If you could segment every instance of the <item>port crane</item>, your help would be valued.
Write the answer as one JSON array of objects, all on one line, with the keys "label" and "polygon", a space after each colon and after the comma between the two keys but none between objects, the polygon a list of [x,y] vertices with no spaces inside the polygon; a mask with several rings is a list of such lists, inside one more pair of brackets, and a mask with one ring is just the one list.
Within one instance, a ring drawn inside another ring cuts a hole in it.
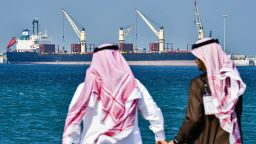
[{"label": "port crane", "polygon": [[81,53],[85,53],[86,51],[86,37],[85,28],[82,28],[81,30],[77,27],[75,23],[68,13],[63,9],[62,10],[63,12],[68,21],[75,32],[79,38],[80,39],[81,49]]},{"label": "port crane", "polygon": [[143,13],[138,10],[136,10],[136,11],[144,21],[147,25],[153,32],[157,37],[158,38],[159,46],[159,52],[163,52],[164,50],[165,41],[164,38],[164,28],[165,27],[161,26],[159,31],[156,30],[156,29],[148,20],[144,15]]},{"label": "port crane", "polygon": [[197,0],[194,0],[195,12],[195,20],[196,18],[195,22],[197,27],[198,37],[199,40],[204,38],[204,31],[202,23],[200,17],[198,7],[196,1]]},{"label": "port crane", "polygon": [[120,27],[119,32],[119,43],[124,43],[125,41],[125,39],[131,31],[133,29],[134,25],[132,23],[131,25],[124,27]]}]

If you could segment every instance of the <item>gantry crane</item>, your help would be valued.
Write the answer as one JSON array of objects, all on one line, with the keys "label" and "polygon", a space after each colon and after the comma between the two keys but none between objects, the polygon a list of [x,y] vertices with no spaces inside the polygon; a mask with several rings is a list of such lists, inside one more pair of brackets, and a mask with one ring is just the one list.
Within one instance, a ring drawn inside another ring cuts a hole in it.
[{"label": "gantry crane", "polygon": [[195,20],[196,18],[195,22],[197,27],[198,37],[199,40],[204,38],[204,32],[202,23],[200,17],[197,5],[196,0],[194,0],[195,12]]},{"label": "gantry crane", "polygon": [[135,26],[133,24],[125,27],[120,27],[119,32],[119,43],[124,43],[125,41],[125,39],[133,28]]},{"label": "gantry crane", "polygon": [[135,11],[141,16],[141,17],[148,26],[153,32],[157,37],[158,38],[159,46],[159,52],[163,52],[164,50],[165,41],[164,38],[164,28],[165,27],[161,26],[159,31],[157,31],[154,27],[146,18],[143,14],[143,13],[138,10]]},{"label": "gantry crane", "polygon": [[62,10],[63,12],[71,26],[79,38],[80,39],[81,49],[81,53],[85,53],[86,51],[86,37],[85,28],[82,28],[80,31],[79,29],[76,25],[73,20],[69,15],[63,8]]}]

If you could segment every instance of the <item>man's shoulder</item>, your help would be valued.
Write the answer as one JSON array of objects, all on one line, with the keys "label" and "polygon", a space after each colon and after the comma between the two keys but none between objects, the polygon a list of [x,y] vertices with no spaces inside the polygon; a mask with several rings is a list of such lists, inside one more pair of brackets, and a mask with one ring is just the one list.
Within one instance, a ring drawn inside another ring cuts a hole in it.
[{"label": "man's shoulder", "polygon": [[195,77],[189,82],[191,83],[195,83],[202,82],[201,76],[199,75]]},{"label": "man's shoulder", "polygon": [[203,82],[201,76],[200,75],[195,77],[190,81],[190,87],[194,87],[195,89],[195,87],[200,88],[203,86]]}]

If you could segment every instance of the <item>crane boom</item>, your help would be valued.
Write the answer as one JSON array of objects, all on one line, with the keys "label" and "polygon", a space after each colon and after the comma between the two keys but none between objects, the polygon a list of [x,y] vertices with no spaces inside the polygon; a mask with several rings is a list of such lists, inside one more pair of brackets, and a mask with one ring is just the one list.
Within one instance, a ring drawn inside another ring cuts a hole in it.
[{"label": "crane boom", "polygon": [[132,24],[133,25],[129,25],[127,29],[124,30],[124,37],[128,36],[128,35],[133,28],[135,26]]},{"label": "crane boom", "polygon": [[132,25],[130,25],[127,27],[120,27],[119,32],[119,43],[124,43],[125,39],[133,28],[134,27],[133,23]]},{"label": "crane boom", "polygon": [[78,28],[75,24],[73,20],[69,15],[63,8],[62,10],[68,21],[71,26],[79,38],[80,38],[80,32]]},{"label": "crane boom", "polygon": [[164,29],[163,25],[162,27],[160,27],[159,33],[153,26],[146,18],[139,10],[136,10],[137,14],[138,13],[148,26],[153,32],[157,37],[158,38],[159,46],[159,52],[163,52],[164,50],[165,41],[164,38]]},{"label": "crane boom", "polygon": [[80,38],[80,32],[77,26],[76,26],[74,22],[67,12],[63,9],[62,10],[63,12],[71,26],[79,38]]},{"label": "crane boom", "polygon": [[138,13],[148,26],[158,38],[159,34],[158,32],[153,26],[146,18],[143,14],[141,14],[143,13],[138,10],[135,11]]},{"label": "crane boom", "polygon": [[72,19],[67,12],[63,9],[62,10],[63,12],[71,26],[79,38],[80,39],[81,49],[81,53],[85,53],[86,51],[86,37],[85,28],[82,28],[81,32],[78,27],[77,27]]},{"label": "crane boom", "polygon": [[195,14],[196,22],[195,20],[196,24],[198,33],[198,39],[203,39],[204,37],[204,32],[202,23],[200,18],[199,11],[197,5],[196,0],[194,0],[195,10]]}]

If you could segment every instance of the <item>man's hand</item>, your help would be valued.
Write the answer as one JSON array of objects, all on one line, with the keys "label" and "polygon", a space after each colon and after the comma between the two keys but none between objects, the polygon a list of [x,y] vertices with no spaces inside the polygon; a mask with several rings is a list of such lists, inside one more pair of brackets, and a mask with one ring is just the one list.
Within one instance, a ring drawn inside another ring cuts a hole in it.
[{"label": "man's hand", "polygon": [[168,143],[169,144],[174,144],[173,140]]},{"label": "man's hand", "polygon": [[157,141],[156,144],[167,144],[167,142],[165,141]]}]

